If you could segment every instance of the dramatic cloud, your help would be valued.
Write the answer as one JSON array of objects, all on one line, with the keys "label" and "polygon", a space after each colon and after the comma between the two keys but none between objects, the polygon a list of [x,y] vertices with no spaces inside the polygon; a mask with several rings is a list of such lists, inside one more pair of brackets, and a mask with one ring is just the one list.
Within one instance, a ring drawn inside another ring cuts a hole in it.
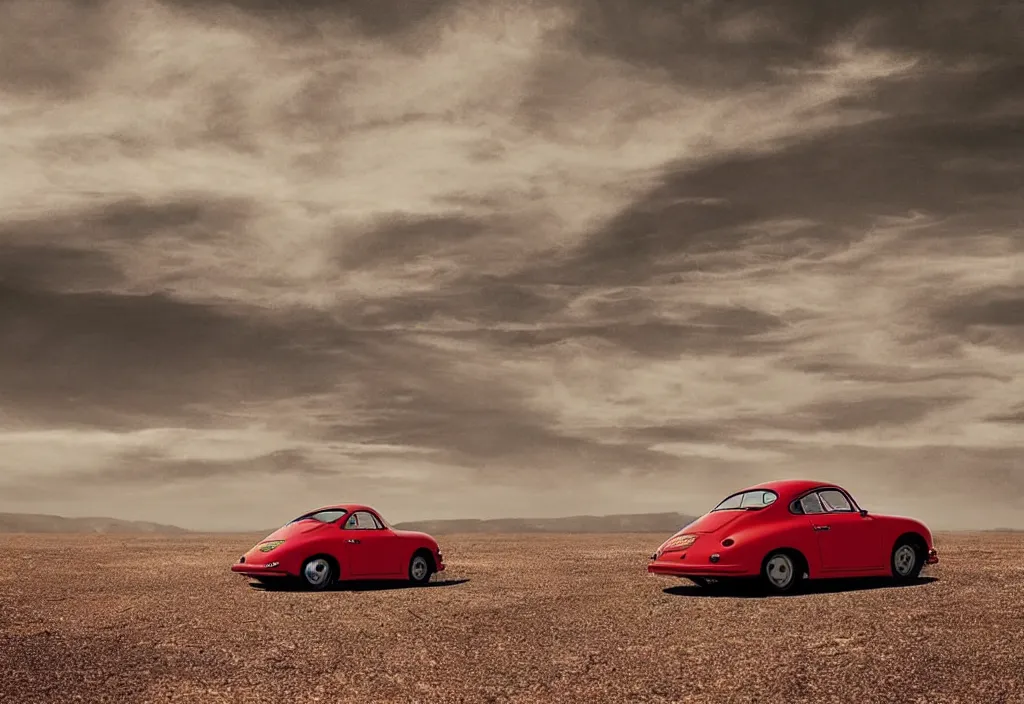
[{"label": "dramatic cloud", "polygon": [[0,18],[0,510],[116,515],[204,528],[266,527],[328,500],[366,500],[394,519],[703,509],[737,487],[771,478],[804,476],[843,481],[870,508],[920,515],[938,527],[1020,525],[1024,327],[1024,12],[1018,4],[783,2],[569,0],[559,3],[199,0],[1,1]]}]

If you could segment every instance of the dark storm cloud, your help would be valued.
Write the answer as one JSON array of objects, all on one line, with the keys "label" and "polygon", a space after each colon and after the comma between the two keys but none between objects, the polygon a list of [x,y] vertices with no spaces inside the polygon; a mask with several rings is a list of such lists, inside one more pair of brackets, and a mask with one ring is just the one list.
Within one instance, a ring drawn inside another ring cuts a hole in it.
[{"label": "dark storm cloud", "polygon": [[853,431],[868,428],[910,426],[934,413],[967,400],[964,396],[932,397],[909,397],[894,396],[865,399],[838,399],[813,403],[795,409],[779,424],[807,430],[821,430],[837,432]]},{"label": "dark storm cloud", "polygon": [[[1017,119],[993,118],[976,123],[893,118],[834,130],[772,153],[734,155],[666,174],[661,184],[616,216],[563,261],[519,273],[522,280],[567,283],[639,284],[659,275],[742,269],[752,264],[768,265],[787,260],[816,260],[833,253],[870,234],[870,226],[878,216],[904,216],[917,209],[941,218],[989,203],[999,205],[1024,194],[1024,134]],[[782,231],[765,231],[764,224],[783,223]],[[991,170],[990,163],[1007,163],[1006,169]]]},{"label": "dark storm cloud", "polygon": [[320,466],[302,451],[294,449],[276,451],[268,454],[250,458],[225,460],[188,460],[170,459],[161,453],[148,449],[123,453],[117,466],[79,476],[71,475],[64,478],[70,482],[93,483],[134,486],[145,485],[162,485],[188,481],[217,479],[227,477],[244,477],[257,481],[263,476],[286,476],[298,478],[337,476],[335,472]]},{"label": "dark storm cloud", "polygon": [[743,429],[742,423],[734,422],[687,422],[633,427],[628,429],[627,435],[637,442],[654,444],[659,443],[688,442],[699,443],[728,442],[737,440]]},{"label": "dark storm cloud", "polygon": [[1024,349],[1024,287],[997,287],[960,298],[950,303],[936,313],[935,317],[942,328],[949,332],[959,335],[976,344],[988,344],[1004,346],[1014,349]]},{"label": "dark storm cloud", "polygon": [[414,363],[399,364],[385,356],[379,360],[377,369],[360,377],[366,391],[360,395],[367,418],[355,426],[337,425],[325,428],[325,439],[403,445],[436,450],[444,462],[477,470],[485,477],[512,470],[525,477],[541,466],[564,472],[587,471],[597,477],[624,467],[668,467],[670,459],[641,447],[600,442],[591,437],[558,431],[556,419],[529,404],[529,390],[506,380],[500,369],[482,368],[467,370],[452,363],[454,359],[421,350]]},{"label": "dark storm cloud", "polygon": [[476,326],[542,321],[564,308],[569,299],[559,291],[504,282],[500,277],[466,276],[433,291],[396,296],[354,306],[348,314],[361,325],[380,326],[425,323],[437,318],[454,320]]},{"label": "dark storm cloud", "polygon": [[1020,2],[963,3],[956,0],[893,3],[879,0],[852,3],[841,0],[784,0],[767,4],[750,0],[734,2],[711,2],[706,0],[637,3],[631,0],[580,0],[581,15],[568,34],[583,50],[605,54],[633,63],[666,70],[686,85],[720,89],[786,80],[786,70],[816,68],[827,61],[826,51],[838,40],[855,40],[864,48],[888,49],[924,57],[930,62],[951,63],[968,59],[1003,63],[1024,56],[1020,38],[1024,15]]},{"label": "dark storm cloud", "polygon": [[431,257],[444,256],[449,248],[486,234],[487,223],[479,220],[452,215],[423,218],[400,214],[380,218],[380,224],[369,231],[345,242],[339,257],[342,266],[349,269],[386,264],[407,263],[421,257]]},{"label": "dark storm cloud", "polygon": [[[40,217],[12,218],[0,223],[0,247],[6,247],[2,258],[9,263],[28,257],[32,259],[31,266],[40,275],[51,275],[56,272],[43,272],[48,265],[59,266],[59,261],[77,257],[85,264],[88,257],[93,259],[91,266],[97,266],[96,259],[108,257],[109,252],[103,246],[130,247],[153,235],[171,234],[185,241],[191,239],[201,242],[209,242],[226,233],[239,230],[253,215],[254,205],[245,199],[218,198],[192,193],[177,193],[157,200],[132,197],[78,207]],[[75,281],[78,277],[69,267],[60,272],[69,277],[63,281]],[[55,279],[48,282],[58,287]]]},{"label": "dark storm cloud", "polygon": [[159,0],[165,5],[182,8],[191,12],[200,13],[218,6],[232,8],[269,22],[290,25],[308,25],[319,20],[340,20],[353,22],[361,33],[376,37],[388,38],[414,29],[422,25],[436,22],[455,4],[454,0],[407,1],[403,0]]},{"label": "dark storm cloud", "polygon": [[[648,322],[634,323],[623,321],[588,325],[584,324],[562,326],[551,325],[535,330],[493,330],[486,333],[487,337],[514,347],[522,346],[533,348],[573,341],[584,343],[601,342],[609,343],[639,357],[677,359],[681,356],[720,353],[742,356],[767,354],[774,350],[785,349],[787,343],[757,338],[758,329],[735,326],[720,326],[666,322]],[[776,320],[771,325],[772,330],[782,324]]]},{"label": "dark storm cloud", "polygon": [[1024,425],[1024,405],[1020,405],[1011,410],[1006,413],[992,415],[985,418],[987,422]]},{"label": "dark storm cloud", "polygon": [[119,35],[114,31],[108,0],[53,0],[49,2],[34,0],[3,0],[0,4],[0,90],[28,96],[64,97],[85,92],[90,77],[116,58],[119,44]]},{"label": "dark storm cloud", "polygon": [[1016,327],[1024,327],[1024,287],[1013,288],[1009,287],[1001,287],[963,298],[942,313],[942,319],[957,329],[973,326]]},{"label": "dark storm cloud", "polygon": [[123,273],[110,256],[103,252],[84,248],[80,249],[27,244],[19,246],[4,240],[4,229],[0,226],[0,286],[17,287],[40,287],[53,290],[67,288],[102,289],[121,284],[124,279]]},{"label": "dark storm cloud", "polygon": [[200,224],[212,229],[219,227],[239,225],[249,213],[244,202],[210,199],[195,195],[184,194],[176,199],[170,199],[160,202],[148,202],[142,199],[128,199],[100,206],[76,217],[83,225],[103,227],[103,232],[127,238],[144,236],[154,231],[169,229],[180,230]]},{"label": "dark storm cloud", "polygon": [[[364,344],[315,316],[291,316],[285,320],[259,312],[182,302],[162,294],[124,295],[102,292],[62,293],[23,285],[0,284],[0,398],[22,411],[39,418],[68,422],[74,417],[137,427],[161,418],[188,419],[194,412],[191,408],[213,401],[225,408],[248,401],[318,392],[343,357],[358,359],[367,354]],[[57,252],[51,259],[58,262],[67,255]]]},{"label": "dark storm cloud", "polygon": [[[954,70],[945,70],[931,62],[904,75],[878,82],[869,94],[847,97],[840,104],[851,104],[883,106],[887,111],[898,114],[943,115],[969,121],[988,114],[1020,114],[1019,94],[1024,81],[1024,52],[1008,52],[992,55],[974,65],[962,66]],[[1021,31],[1018,24],[1017,33]]]},{"label": "dark storm cloud", "polygon": [[0,0],[0,87],[12,97],[0,133],[7,171],[0,202],[0,473],[31,478],[36,502],[66,478],[99,481],[109,507],[147,493],[184,502],[187,486],[162,494],[159,485],[220,476],[242,489],[217,510],[226,523],[298,476],[291,499],[334,472],[376,492],[388,467],[424,490],[415,505],[455,494],[445,511],[520,513],[507,493],[572,482],[577,503],[633,501],[639,511],[674,487],[699,492],[779,473],[875,474],[942,504],[941,491],[970,490],[977,505],[1022,487],[1013,473],[1021,408],[1014,407],[1023,296],[1015,279],[1023,185],[1021,5],[783,0],[777,3],[583,0],[560,3],[228,0],[41,4]]},{"label": "dark storm cloud", "polygon": [[[336,426],[325,439],[403,445],[439,450],[449,462],[471,467],[520,462],[535,463],[543,456],[561,457],[600,471],[624,465],[664,465],[666,458],[643,449],[606,445],[552,430],[553,419],[528,407],[526,391],[504,381],[498,368],[468,375],[457,367],[459,355],[426,348],[407,336],[348,328],[322,313],[280,315],[248,307],[190,303],[163,294],[125,295],[102,291],[70,293],[51,290],[46,285],[80,287],[97,278],[94,270],[112,278],[118,273],[108,257],[57,247],[6,247],[1,261],[18,275],[0,285],[0,331],[6,344],[0,350],[0,394],[24,422],[122,429],[140,428],[169,422],[218,426],[218,412],[244,408],[246,404],[313,396],[339,385],[358,385],[358,395],[337,402],[360,412],[365,419],[353,427]],[[181,463],[134,455],[105,475],[107,481],[155,481],[247,471],[287,470],[287,461],[274,465],[252,461]],[[117,234],[143,233],[156,224],[192,224],[194,213],[189,207],[159,213],[122,205],[98,219]],[[451,311],[479,320],[531,314],[515,291],[496,283],[497,288],[480,287],[481,299],[467,308],[449,300]]]},{"label": "dark storm cloud", "polygon": [[838,361],[830,361],[820,356],[813,359],[808,359],[798,356],[784,355],[780,360],[792,369],[842,381],[895,384],[910,384],[961,380],[966,382],[984,380],[1007,382],[1012,380],[1012,376],[981,370],[963,370],[937,371],[916,369],[900,363],[887,364],[878,362]]},{"label": "dark storm cloud", "polygon": [[778,414],[744,414],[725,419],[712,421],[673,423],[629,428],[629,436],[643,442],[730,443],[766,449],[798,450],[799,443],[783,442],[750,441],[748,436],[758,431],[835,432],[848,432],[876,428],[909,427],[935,413],[943,411],[970,399],[966,396],[907,396],[882,395],[872,398],[839,398],[798,405]]}]

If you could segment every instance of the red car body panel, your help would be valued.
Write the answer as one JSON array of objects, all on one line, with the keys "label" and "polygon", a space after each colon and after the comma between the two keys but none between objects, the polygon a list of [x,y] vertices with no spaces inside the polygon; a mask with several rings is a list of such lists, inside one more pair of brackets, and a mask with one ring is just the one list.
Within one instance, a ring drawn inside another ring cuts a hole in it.
[{"label": "red car body panel", "polygon": [[[322,507],[303,515],[307,516],[324,511],[344,511],[343,515],[330,522],[322,522],[311,518],[297,519],[273,532],[254,546],[230,570],[249,577],[298,576],[304,562],[315,555],[324,555],[333,558],[338,567],[338,580],[406,580],[411,559],[418,550],[426,549],[433,558],[435,572],[444,571],[445,565],[437,541],[426,533],[398,530],[390,527],[377,511],[367,506],[355,504]],[[344,522],[355,512],[368,512],[382,525],[382,529],[347,529]],[[261,547],[281,540],[277,546],[265,551]]]},{"label": "red car body panel", "polygon": [[[730,509],[712,511],[693,521],[664,542],[649,562],[648,573],[683,577],[752,577],[760,575],[764,559],[774,550],[787,548],[798,551],[805,559],[809,578],[882,576],[891,574],[891,555],[897,540],[908,534],[915,534],[924,546],[927,565],[938,562],[931,532],[923,523],[911,518],[867,513],[863,516],[853,497],[841,487],[832,483],[802,480],[790,480],[759,484],[732,495],[761,490],[773,492],[779,497],[772,503],[756,510]],[[854,511],[809,514],[793,513],[792,504],[807,495],[824,489],[842,491]]]}]

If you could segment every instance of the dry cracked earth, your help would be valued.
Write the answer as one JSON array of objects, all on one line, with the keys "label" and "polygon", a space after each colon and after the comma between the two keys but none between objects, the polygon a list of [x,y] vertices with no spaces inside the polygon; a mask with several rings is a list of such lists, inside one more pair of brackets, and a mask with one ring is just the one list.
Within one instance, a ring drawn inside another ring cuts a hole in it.
[{"label": "dry cracked earth", "polygon": [[795,597],[762,597],[744,592],[712,597],[683,581],[645,574],[646,558],[664,535],[441,536],[449,568],[430,588],[392,588],[366,584],[322,593],[260,590],[228,570],[236,557],[262,536],[0,536],[0,702],[559,702],[1024,702],[1024,534],[938,534],[941,564],[927,568],[920,583],[897,588],[874,582],[835,583]]}]

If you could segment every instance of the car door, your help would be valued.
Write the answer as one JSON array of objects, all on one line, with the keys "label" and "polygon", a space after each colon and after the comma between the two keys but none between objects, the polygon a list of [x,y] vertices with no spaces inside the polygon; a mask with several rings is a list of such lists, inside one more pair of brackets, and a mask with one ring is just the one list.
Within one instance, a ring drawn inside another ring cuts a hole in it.
[{"label": "car door", "polygon": [[373,513],[361,509],[352,513],[346,521],[343,530],[343,542],[346,548],[347,562],[350,576],[362,579],[372,579],[396,576],[394,536]]},{"label": "car door", "polygon": [[[822,489],[808,496],[803,502],[807,519],[816,536],[823,571],[848,573],[869,571],[883,567],[879,559],[880,534],[872,516],[862,516],[845,493],[837,489]],[[819,505],[821,510],[815,510]]]}]

